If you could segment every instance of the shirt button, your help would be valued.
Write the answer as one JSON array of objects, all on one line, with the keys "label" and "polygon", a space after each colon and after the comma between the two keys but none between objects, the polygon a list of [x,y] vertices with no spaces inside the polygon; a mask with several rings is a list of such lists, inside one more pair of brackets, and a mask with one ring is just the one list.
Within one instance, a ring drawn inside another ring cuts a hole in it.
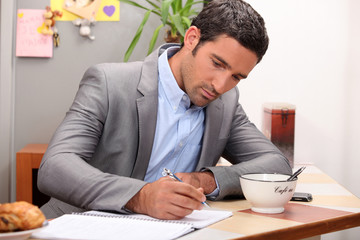
[{"label": "shirt button", "polygon": [[184,146],[183,145],[182,140],[179,144],[180,147]]},{"label": "shirt button", "polygon": [[184,100],[187,100],[187,97],[185,95],[181,98]]}]

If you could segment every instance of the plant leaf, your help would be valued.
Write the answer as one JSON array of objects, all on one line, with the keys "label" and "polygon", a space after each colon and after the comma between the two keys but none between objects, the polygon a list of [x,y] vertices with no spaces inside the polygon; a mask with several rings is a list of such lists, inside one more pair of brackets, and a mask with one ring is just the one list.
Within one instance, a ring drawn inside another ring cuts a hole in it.
[{"label": "plant leaf", "polygon": [[[190,10],[186,17],[192,17],[190,16],[195,17],[198,13],[199,12],[193,9],[191,10]],[[185,16],[184,14],[183,16]]]},{"label": "plant leaf", "polygon": [[187,15],[193,4],[193,0],[187,0],[187,1],[182,9],[180,11],[182,16],[183,15],[187,16]]},{"label": "plant leaf", "polygon": [[169,13],[169,8],[173,0],[163,0],[162,2],[161,9],[162,19],[162,23],[165,25],[167,21]]},{"label": "plant leaf", "polygon": [[148,9],[148,8],[141,5],[133,1],[129,0],[120,0],[118,1],[123,2],[134,6],[140,8],[147,10],[147,11],[151,9]]},{"label": "plant leaf", "polygon": [[172,18],[174,23],[176,27],[178,32],[183,36],[185,35],[185,31],[184,27],[182,23],[182,19],[180,15],[179,14],[178,12],[177,14],[173,15]]},{"label": "plant leaf", "polygon": [[176,0],[172,2],[171,7],[172,5],[173,14],[175,14],[179,12],[182,8],[182,0]]},{"label": "plant leaf", "polygon": [[156,10],[160,10],[161,9],[160,6],[153,2],[149,0],[146,0],[149,4],[153,6]]},{"label": "plant leaf", "polygon": [[140,25],[139,26],[135,35],[126,52],[124,58],[124,62],[127,62],[133,51],[136,45],[139,40],[140,37],[143,30],[143,28],[147,21],[149,17],[151,12],[153,12],[150,10],[146,12],[144,17]]},{"label": "plant leaf", "polygon": [[199,11],[192,9],[191,10],[192,6],[193,6],[197,4],[203,3],[207,3],[207,1],[198,1],[194,2],[193,0],[188,0],[185,5],[180,11],[180,14],[183,16],[187,16],[187,17],[191,16],[195,15],[194,16],[198,14]]},{"label": "plant leaf", "polygon": [[186,29],[188,29],[191,25],[191,21],[188,17],[182,16],[182,20],[185,24],[186,25]]},{"label": "plant leaf", "polygon": [[166,25],[162,24],[160,25],[156,28],[154,32],[151,40],[149,45],[148,54],[147,52],[148,56],[153,50],[153,49],[158,37],[160,29],[164,27]]},{"label": "plant leaf", "polygon": [[[120,1],[131,5],[145,10],[149,11],[150,9],[135,2],[130,0],[118,0]],[[160,17],[161,17],[160,10],[161,12],[161,8],[157,5],[151,1],[149,0],[145,0],[155,8],[151,10],[153,11],[152,12]]]}]

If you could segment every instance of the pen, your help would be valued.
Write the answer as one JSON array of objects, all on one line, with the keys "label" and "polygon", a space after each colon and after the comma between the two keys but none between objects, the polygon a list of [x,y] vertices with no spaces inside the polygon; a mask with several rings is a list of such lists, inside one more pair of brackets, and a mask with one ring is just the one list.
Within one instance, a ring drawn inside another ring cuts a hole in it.
[{"label": "pen", "polygon": [[[177,181],[182,182],[184,182],[169,170],[170,169],[164,168],[162,174],[164,176],[168,176],[172,178]],[[210,207],[205,201],[201,203],[204,205],[205,205],[205,206],[210,208]]]}]

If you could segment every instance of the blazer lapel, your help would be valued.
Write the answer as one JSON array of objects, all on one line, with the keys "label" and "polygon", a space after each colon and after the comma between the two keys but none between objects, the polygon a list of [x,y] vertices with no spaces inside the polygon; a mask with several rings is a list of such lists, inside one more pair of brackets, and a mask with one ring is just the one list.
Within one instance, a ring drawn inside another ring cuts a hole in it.
[{"label": "blazer lapel", "polygon": [[131,177],[139,179],[143,179],[146,173],[151,153],[156,126],[157,111],[158,99],[158,93],[157,89],[158,85],[158,75],[157,66],[158,52],[156,51],[145,59],[142,70],[141,79],[138,86],[138,90],[141,94],[143,96],[137,99],[137,107],[139,130],[139,139],[137,157],[133,170]]},{"label": "blazer lapel", "polygon": [[166,44],[155,51],[147,57],[145,59],[143,64],[141,78],[138,87],[138,91],[142,96],[137,99],[137,109],[139,125],[139,139],[137,157],[131,177],[139,179],[144,179],[147,170],[151,155],[154,137],[155,136],[157,115],[158,103],[158,58],[165,49],[176,44]]},{"label": "blazer lapel", "polygon": [[199,161],[195,170],[198,171],[205,166],[212,166],[214,159],[214,155],[213,151],[216,149],[214,146],[217,142],[219,135],[223,118],[223,103],[221,97],[208,105],[206,111],[205,129],[204,132],[201,154]]},{"label": "blazer lapel", "polygon": [[137,100],[137,105],[139,124],[139,139],[137,157],[131,177],[139,179],[144,179],[148,165],[151,155],[151,151],[152,149],[156,126],[157,110],[157,105],[158,97],[153,95],[154,96],[145,96]]}]

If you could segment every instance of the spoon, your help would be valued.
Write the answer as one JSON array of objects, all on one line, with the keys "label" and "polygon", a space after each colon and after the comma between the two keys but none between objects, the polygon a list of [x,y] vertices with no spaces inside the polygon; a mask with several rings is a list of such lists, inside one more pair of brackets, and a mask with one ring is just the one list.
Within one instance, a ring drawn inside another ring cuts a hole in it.
[{"label": "spoon", "polygon": [[304,167],[306,166],[302,167],[299,169],[288,178],[287,181],[291,181],[295,179],[306,167]]}]

